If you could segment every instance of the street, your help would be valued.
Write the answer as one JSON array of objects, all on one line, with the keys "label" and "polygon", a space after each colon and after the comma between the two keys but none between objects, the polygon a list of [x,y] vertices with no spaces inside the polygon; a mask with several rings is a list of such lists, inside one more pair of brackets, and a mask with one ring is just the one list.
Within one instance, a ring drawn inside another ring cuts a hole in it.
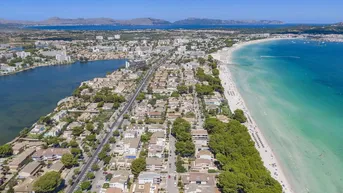
[{"label": "street", "polygon": [[118,129],[121,124],[123,120],[123,116],[128,110],[131,107],[137,96],[145,85],[147,81],[153,73],[157,67],[158,66],[166,60],[167,56],[160,60],[158,64],[152,66],[149,70],[145,75],[141,82],[139,84],[135,92],[130,99],[121,112],[118,118],[111,127],[110,132],[108,132],[106,136],[102,142],[101,142],[91,158],[90,158],[81,170],[80,175],[76,178],[76,182],[72,185],[68,191],[70,193],[71,193],[78,189],[80,185],[85,179],[87,172],[91,171],[91,169],[90,169],[92,165],[98,162],[98,155],[101,151],[103,147],[107,143],[109,139],[113,134],[114,131]]},{"label": "street", "polygon": [[175,146],[175,140],[174,136],[170,135],[169,136],[169,150],[170,148],[168,163],[168,175],[171,176],[167,178],[167,192],[170,193],[178,193],[178,189],[177,185],[178,177],[177,175],[175,161],[176,163]]}]

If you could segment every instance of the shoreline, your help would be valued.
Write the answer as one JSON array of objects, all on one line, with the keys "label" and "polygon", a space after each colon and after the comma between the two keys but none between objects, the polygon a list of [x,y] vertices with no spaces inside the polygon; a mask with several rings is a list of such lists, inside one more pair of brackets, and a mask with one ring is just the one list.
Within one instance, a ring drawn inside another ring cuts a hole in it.
[{"label": "shoreline", "polygon": [[256,122],[253,119],[242,97],[238,91],[230,70],[227,64],[232,64],[232,53],[237,50],[243,47],[248,45],[260,43],[277,40],[290,39],[296,39],[294,38],[269,38],[263,39],[250,41],[236,44],[229,48],[225,48],[212,55],[216,59],[224,63],[220,67],[220,78],[223,84],[224,90],[225,90],[224,94],[229,104],[230,108],[232,112],[237,109],[242,109],[244,112],[248,120],[244,125],[247,127],[252,140],[254,141],[256,148],[260,154],[262,160],[264,165],[271,174],[271,176],[279,182],[283,188],[283,192],[288,193],[293,193],[294,191],[288,180],[278,159],[274,152],[261,131],[258,127]]},{"label": "shoreline", "polygon": [[32,70],[36,68],[45,67],[53,66],[66,65],[70,65],[75,63],[76,62],[78,61],[70,61],[72,62],[64,63],[49,64],[45,64],[33,66],[26,68],[21,69],[16,71],[5,74],[0,74],[0,78],[2,76],[8,76],[13,75],[18,73],[27,71]]},{"label": "shoreline", "polygon": [[114,58],[112,59],[103,59],[93,60],[89,60],[86,62],[82,62],[79,60],[74,60],[70,62],[66,63],[62,63],[46,64],[40,65],[28,67],[28,68],[21,69],[10,73],[4,74],[0,74],[0,77],[4,76],[8,76],[17,74],[18,73],[27,71],[42,67],[59,66],[72,65],[76,63],[76,62],[85,63],[85,64],[89,62],[101,61],[114,60],[125,60],[125,58]]}]

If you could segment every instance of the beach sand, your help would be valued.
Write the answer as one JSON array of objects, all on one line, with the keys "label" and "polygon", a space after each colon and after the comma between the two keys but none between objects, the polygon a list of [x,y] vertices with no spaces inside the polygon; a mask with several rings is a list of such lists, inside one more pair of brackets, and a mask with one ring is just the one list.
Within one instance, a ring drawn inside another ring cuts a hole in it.
[{"label": "beach sand", "polygon": [[228,65],[228,64],[232,64],[232,54],[235,50],[239,49],[243,46],[249,45],[251,44],[260,43],[268,41],[276,40],[278,39],[270,38],[268,39],[257,40],[236,44],[229,48],[225,48],[211,55],[216,59],[222,62],[219,66],[220,66],[220,77],[223,86],[225,90],[225,96],[228,101],[230,108],[232,112],[237,109],[242,109],[248,119],[245,125],[247,127],[252,139],[255,143],[255,147],[259,152],[263,162],[265,166],[270,172],[272,177],[278,181],[279,181],[283,188],[283,192],[288,193],[292,193],[294,192],[285,175],[280,164],[264,136],[253,119],[243,99],[237,89],[230,71]]}]

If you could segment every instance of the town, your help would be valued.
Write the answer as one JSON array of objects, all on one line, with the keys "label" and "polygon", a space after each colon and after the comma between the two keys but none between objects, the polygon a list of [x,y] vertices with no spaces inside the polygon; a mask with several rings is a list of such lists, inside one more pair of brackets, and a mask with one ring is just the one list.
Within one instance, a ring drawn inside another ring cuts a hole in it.
[{"label": "town", "polygon": [[[119,34],[86,34],[82,40],[35,40],[36,33],[29,34],[32,44],[26,43],[22,45],[1,44],[1,73],[5,75],[39,66],[71,63],[75,61],[87,62],[93,60],[103,60],[123,58],[128,60],[123,67],[102,77],[83,82],[70,96],[59,101],[53,112],[40,118],[32,127],[23,129],[16,139],[0,147],[2,172],[1,176],[2,190],[8,192],[79,192],[124,193],[130,192],[153,193],[161,192],[176,193],[219,192],[219,188],[229,188],[230,183],[222,171],[228,166],[225,161],[229,155],[225,147],[227,138],[220,135],[230,128],[237,131],[232,136],[250,138],[246,129],[242,124],[247,121],[242,110],[238,109],[232,112],[224,95],[224,91],[219,74],[220,63],[210,55],[225,47],[230,47],[239,42],[254,39],[291,37],[295,35],[241,34],[234,31],[181,31],[148,32],[144,31],[125,31]],[[269,175],[266,169],[262,167],[261,172],[270,182],[269,189],[280,190],[281,186]],[[255,148],[253,144],[245,144],[236,140],[231,148],[241,144],[243,148]],[[9,40],[18,34],[6,34]],[[244,150],[236,150],[239,155]]]},{"label": "town", "polygon": [[72,33],[65,31],[23,31],[19,30],[14,32],[0,31],[1,37],[0,42],[0,75],[6,75],[43,66],[72,64],[76,61],[83,62],[98,60],[106,60],[123,58],[137,60],[146,60],[153,56],[177,47],[176,54],[193,58],[197,58],[209,53],[213,53],[226,46],[230,46],[235,42],[245,41],[262,38],[277,37],[290,37],[307,38],[322,41],[338,41],[343,38],[339,35],[314,35],[306,34],[296,35],[292,34],[248,33],[242,33],[238,30],[177,30],[165,31],[159,30],[125,31],[113,32],[99,31],[95,32],[79,31]]}]

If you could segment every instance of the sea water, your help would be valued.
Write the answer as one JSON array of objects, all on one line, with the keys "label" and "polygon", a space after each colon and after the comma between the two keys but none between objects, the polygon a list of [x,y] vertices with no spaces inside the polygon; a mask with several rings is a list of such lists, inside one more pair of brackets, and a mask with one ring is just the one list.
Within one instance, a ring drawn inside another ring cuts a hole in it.
[{"label": "sea water", "polygon": [[229,67],[239,90],[254,118],[279,160],[289,181],[296,192],[333,193],[343,192],[343,43],[331,43],[303,40],[278,40],[244,46],[233,53],[232,63]]}]

